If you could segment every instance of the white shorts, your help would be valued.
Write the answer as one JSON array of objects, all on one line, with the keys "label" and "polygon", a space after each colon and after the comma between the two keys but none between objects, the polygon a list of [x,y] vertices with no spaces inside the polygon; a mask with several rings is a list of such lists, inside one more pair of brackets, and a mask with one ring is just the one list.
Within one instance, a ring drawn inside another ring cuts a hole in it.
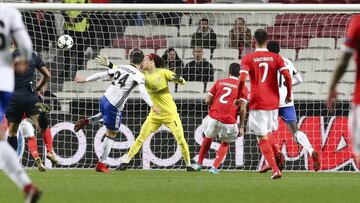
[{"label": "white shorts", "polygon": [[278,111],[277,109],[275,110],[250,110],[249,113],[249,120],[248,125],[249,133],[254,134],[258,136],[266,135],[271,132],[276,131],[278,128]]},{"label": "white shorts", "polygon": [[351,110],[349,113],[349,118],[348,123],[349,131],[351,138],[352,149],[354,153],[358,156],[360,155],[360,105],[353,105]]},{"label": "white shorts", "polygon": [[214,138],[218,136],[221,141],[228,143],[235,141],[237,138],[239,131],[237,124],[224,124],[221,122],[212,118],[209,115],[204,118],[202,123],[204,128],[204,132],[207,137],[210,138]]}]

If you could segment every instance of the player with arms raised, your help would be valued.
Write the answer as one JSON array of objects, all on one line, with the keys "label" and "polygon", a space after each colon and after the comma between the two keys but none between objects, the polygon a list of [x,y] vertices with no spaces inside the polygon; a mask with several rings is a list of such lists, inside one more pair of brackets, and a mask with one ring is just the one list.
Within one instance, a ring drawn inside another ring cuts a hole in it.
[{"label": "player with arms raised", "polygon": [[[297,121],[294,103],[293,101],[286,104],[285,100],[287,95],[287,89],[284,83],[284,76],[278,74],[280,101],[279,111],[279,115],[286,124],[288,129],[291,133],[296,141],[302,145],[307,151],[313,159],[314,166],[314,170],[317,171],[320,169],[320,162],[318,154],[314,149],[309,141],[307,136],[304,132],[299,130],[297,125]],[[292,86],[298,85],[302,82],[302,78],[300,74],[296,69],[293,64],[288,58],[282,57],[285,63],[286,67],[287,67],[292,78]],[[279,42],[274,41],[270,41],[267,45],[267,49],[271,52],[279,54],[280,50]],[[273,144],[274,148],[275,156],[283,156],[280,151],[280,147],[276,144]],[[271,169],[270,164],[265,164],[259,172],[262,173],[266,171]],[[274,139],[274,136],[269,136],[269,141],[276,142]],[[285,160],[283,157],[281,161],[281,169]]]},{"label": "player with arms raised", "polygon": [[102,151],[100,159],[96,165],[96,171],[101,172],[108,173],[109,171],[108,167],[104,164],[109,154],[121,123],[121,113],[128,98],[133,89],[138,86],[144,100],[151,108],[155,114],[159,114],[160,110],[154,106],[152,101],[145,87],[145,81],[143,73],[140,72],[140,64],[142,63],[144,56],[141,52],[133,52],[130,57],[131,65],[120,65],[113,69],[109,69],[108,71],[97,73],[86,78],[87,79],[77,76],[74,80],[79,83],[84,83],[108,77],[113,77],[112,85],[106,90],[105,94],[101,97],[100,104],[100,110],[103,117],[104,123],[107,129],[106,135],[102,147]]},{"label": "player with arms raised", "polygon": [[291,102],[292,88],[292,84],[291,77],[288,70],[285,65],[283,60],[280,55],[267,51],[267,32],[262,29],[257,29],[254,35],[256,42],[256,51],[245,56],[242,61],[242,68],[240,71],[240,77],[238,98],[240,98],[242,92],[245,85],[245,81],[248,74],[250,78],[249,122],[248,126],[251,133],[257,135],[260,150],[271,167],[273,172],[271,179],[276,179],[281,178],[282,174],[277,165],[271,144],[268,140],[267,135],[273,131],[278,130],[278,122],[279,94],[277,75],[278,71],[284,76],[287,89],[287,95],[285,101],[287,103]]},{"label": "player with arms raised", "polygon": [[355,59],[357,71],[356,76],[356,80],[354,94],[352,101],[352,108],[349,114],[349,130],[352,137],[352,149],[357,160],[359,162],[360,148],[360,92],[360,30],[360,15],[356,15],[352,17],[352,18],[348,27],[348,31],[345,43],[345,47],[342,55],[335,70],[330,86],[329,95],[327,101],[327,107],[332,110],[334,109],[334,105],[337,95],[336,88],[339,81],[344,74],[348,66],[350,59],[355,51]]},{"label": "player with arms raised", "polygon": [[[12,67],[14,62],[15,71],[18,73],[23,73],[26,71],[27,63],[25,62],[31,60],[32,48],[32,44],[29,36],[25,28],[20,12],[14,8],[2,5],[0,8],[0,124],[4,118],[4,114],[7,108],[14,90],[14,71]],[[35,186],[32,185],[31,181],[23,169],[18,162],[18,158],[15,151],[11,147],[5,140],[5,133],[2,124],[0,127],[0,161],[3,169],[10,179],[15,182],[18,187],[24,191],[27,202],[35,203],[40,197],[40,193]],[[18,45],[20,56],[12,60],[12,56],[9,50],[11,40],[14,40]]]},{"label": "player with arms raised", "polygon": [[[204,138],[200,149],[198,161],[197,163],[192,165],[195,170],[200,171],[201,169],[204,158],[210,148],[213,139],[218,136],[221,141],[221,144],[217,152],[213,165],[210,170],[210,173],[219,174],[218,167],[221,164],[227,153],[230,143],[236,140],[238,136],[242,136],[244,133],[244,124],[246,113],[246,106],[248,95],[248,91],[246,87],[243,90],[241,97],[242,102],[240,107],[233,105],[238,93],[238,81],[240,66],[238,63],[231,63],[229,69],[229,77],[216,82],[209,92],[206,101],[209,106],[209,113],[203,121],[204,131]],[[237,116],[240,115],[240,129],[237,125]]]}]

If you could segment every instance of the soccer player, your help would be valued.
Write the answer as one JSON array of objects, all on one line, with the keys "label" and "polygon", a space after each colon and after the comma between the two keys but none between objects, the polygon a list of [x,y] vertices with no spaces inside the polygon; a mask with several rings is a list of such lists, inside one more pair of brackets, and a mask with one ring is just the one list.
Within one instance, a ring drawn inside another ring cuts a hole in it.
[{"label": "soccer player", "polygon": [[345,42],[345,47],[341,57],[340,56],[338,64],[336,67],[333,77],[331,81],[329,93],[327,101],[327,107],[332,110],[334,109],[334,104],[337,97],[337,93],[336,88],[339,81],[344,74],[348,66],[350,59],[355,51],[355,60],[357,68],[356,82],[355,85],[354,95],[352,99],[352,108],[349,114],[349,132],[352,137],[352,149],[355,156],[359,162],[360,148],[360,121],[359,123],[360,115],[360,72],[359,74],[360,62],[359,58],[360,56],[360,19],[360,15],[356,15],[352,17],[348,29],[347,36]]},{"label": "soccer player", "polygon": [[152,101],[145,87],[145,81],[143,73],[141,73],[139,69],[144,57],[143,52],[134,52],[130,55],[131,65],[120,65],[113,69],[107,71],[94,74],[86,78],[87,79],[77,76],[74,80],[79,83],[84,83],[108,77],[113,77],[112,85],[106,90],[105,94],[101,97],[100,104],[100,110],[104,120],[104,125],[106,126],[107,130],[105,138],[102,144],[102,150],[100,158],[96,165],[96,171],[101,172],[108,173],[110,169],[104,164],[108,156],[121,123],[121,112],[132,90],[137,86],[138,86],[144,100],[151,108],[152,112],[155,114],[159,114],[161,110],[154,106]]},{"label": "soccer player", "polygon": [[[267,51],[267,32],[262,29],[257,29],[254,35],[256,42],[256,51],[245,56],[242,61],[242,68],[240,71],[240,77],[238,98],[240,98],[241,94],[245,85],[245,80],[248,74],[250,78],[249,123],[248,124],[250,133],[257,135],[260,150],[271,167],[273,172],[271,179],[276,179],[281,178],[282,174],[277,165],[271,144],[268,140],[267,135],[273,131],[277,130],[278,125],[279,92],[277,76],[278,71],[284,76],[287,93],[285,100],[285,104],[291,102],[292,88],[292,81],[288,70],[285,65],[283,60],[280,55]],[[238,99],[236,103],[240,103]]]},{"label": "soccer player", "polygon": [[[317,171],[320,169],[320,163],[318,153],[314,149],[308,139],[307,135],[303,132],[298,129],[295,109],[293,101],[286,103],[285,99],[287,95],[287,89],[284,83],[284,76],[278,74],[280,101],[279,111],[279,115],[286,124],[288,129],[291,133],[296,141],[306,149],[309,154],[312,158],[314,163],[314,170]],[[300,74],[296,69],[293,64],[288,58],[282,57],[285,63],[285,65],[288,69],[292,78],[292,87],[302,83],[302,78]],[[279,54],[280,50],[279,42],[274,41],[270,41],[267,45],[267,49],[271,52]],[[271,169],[270,164],[266,164],[258,171],[261,173],[265,172]],[[273,149],[275,154],[279,154],[282,156],[280,148],[277,144],[273,144],[274,148]],[[275,142],[274,136],[269,136],[269,140]],[[281,164],[283,168],[284,159],[282,159]]]},{"label": "soccer player", "polygon": [[[47,147],[47,153],[46,157],[51,161],[53,165],[57,165],[58,162],[52,152],[52,142],[53,142],[51,134],[46,131],[47,126],[40,126],[39,124],[42,118],[38,109],[37,104],[39,104],[40,100],[38,93],[48,81],[50,78],[50,73],[47,67],[40,57],[34,52],[33,52],[26,71],[24,74],[19,74],[15,73],[15,91],[6,112],[6,116],[9,126],[9,131],[8,142],[16,151],[18,147],[17,138],[17,132],[24,115],[30,119],[32,124],[34,125],[36,130],[41,130],[45,142]],[[36,165],[39,171],[44,172],[45,168],[43,163],[37,151],[37,143],[36,138],[33,133],[28,132],[27,135],[31,135],[28,139],[28,144],[32,155],[34,155]],[[38,83],[34,86],[35,70],[38,70],[42,76]],[[18,49],[16,49],[16,44],[12,44],[15,49],[12,55],[16,58],[20,53]],[[25,126],[29,127],[28,122]]]},{"label": "soccer player", "polygon": [[[218,167],[221,164],[227,153],[230,143],[236,140],[238,136],[242,136],[244,133],[244,124],[246,113],[246,105],[248,97],[248,91],[246,87],[243,90],[241,98],[244,102],[242,102],[240,107],[233,105],[238,93],[238,81],[240,66],[238,63],[231,63],[229,69],[229,77],[216,82],[209,92],[206,101],[209,106],[209,113],[203,121],[204,131],[204,137],[199,154],[198,162],[192,165],[194,170],[201,171],[202,164],[205,156],[210,148],[212,142],[215,137],[219,136],[221,143],[216,155],[213,165],[210,170],[210,173],[217,174],[219,173]],[[237,116],[240,115],[240,129],[237,125]]]},{"label": "soccer player", "polygon": [[[3,40],[0,40],[0,122],[1,124],[4,117],[4,112],[6,111],[14,89],[14,71],[12,68],[12,64],[14,61],[14,70],[19,73],[24,73],[27,67],[26,62],[30,60],[32,52],[32,44],[28,34],[25,29],[20,12],[14,8],[2,5],[0,8],[0,38]],[[19,188],[23,190],[25,194],[26,202],[35,203],[40,198],[41,194],[35,186],[34,186],[24,170],[18,162],[18,158],[13,148],[5,141],[5,135],[4,126],[0,125],[0,162],[5,173]],[[10,45],[9,42],[13,39],[17,43],[21,55],[18,57],[12,60],[11,54],[9,50]]]}]

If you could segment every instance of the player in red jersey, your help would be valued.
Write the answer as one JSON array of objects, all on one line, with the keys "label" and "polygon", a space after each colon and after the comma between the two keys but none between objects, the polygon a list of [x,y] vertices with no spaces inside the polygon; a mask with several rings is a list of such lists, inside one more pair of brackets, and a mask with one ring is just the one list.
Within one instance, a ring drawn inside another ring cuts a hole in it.
[{"label": "player in red jersey", "polygon": [[[216,82],[209,92],[206,101],[210,106],[208,116],[204,118],[203,122],[204,130],[204,137],[199,154],[198,162],[192,165],[193,169],[200,171],[203,163],[204,157],[210,148],[213,139],[218,136],[221,141],[221,145],[217,151],[217,155],[211,168],[209,173],[219,174],[218,168],[226,156],[228,149],[230,143],[236,140],[238,136],[242,136],[244,133],[244,123],[246,112],[246,104],[248,96],[247,88],[245,87],[241,93],[242,107],[234,106],[233,104],[237,97],[238,91],[238,81],[240,66],[238,63],[231,63],[229,69],[229,77]],[[240,129],[237,125],[237,117],[240,113]]]},{"label": "player in red jersey", "polygon": [[336,88],[339,81],[344,74],[348,66],[350,59],[355,51],[355,59],[357,71],[356,76],[356,80],[354,94],[352,101],[352,108],[349,114],[349,132],[352,137],[352,149],[356,158],[359,162],[360,146],[360,122],[358,121],[360,118],[360,71],[359,73],[360,65],[360,15],[356,15],[352,17],[352,18],[348,27],[348,31],[347,36],[345,42],[345,47],[343,53],[335,70],[330,86],[329,95],[327,101],[327,107],[332,110],[334,109],[334,105],[337,95]]},{"label": "player in red jersey", "polygon": [[277,75],[278,71],[284,76],[287,89],[286,103],[291,102],[292,88],[292,84],[291,77],[287,69],[281,56],[275,53],[270,52],[266,49],[267,45],[267,32],[262,29],[257,29],[254,36],[256,43],[256,51],[245,56],[242,61],[242,69],[240,72],[239,93],[238,99],[240,96],[242,91],[245,86],[245,80],[248,74],[250,76],[250,80],[249,121],[248,126],[251,133],[257,135],[259,143],[260,150],[271,167],[273,171],[272,179],[276,179],[281,178],[282,174],[277,165],[272,147],[272,143],[268,141],[267,134],[278,129],[278,120],[279,94],[278,82]]}]

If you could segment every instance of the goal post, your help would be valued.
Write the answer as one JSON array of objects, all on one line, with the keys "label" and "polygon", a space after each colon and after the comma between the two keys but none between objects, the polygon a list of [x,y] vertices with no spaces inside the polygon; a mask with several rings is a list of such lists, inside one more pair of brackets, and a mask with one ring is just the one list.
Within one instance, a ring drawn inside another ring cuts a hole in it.
[{"label": "goal post", "polygon": [[[242,57],[255,50],[252,36],[255,30],[261,28],[268,32],[270,40],[279,41],[281,48],[281,55],[291,60],[302,75],[304,82],[294,88],[295,105],[300,129],[306,133],[314,147],[319,152],[323,171],[353,171],[359,169],[351,155],[349,135],[347,131],[347,121],[355,75],[354,61],[341,81],[338,89],[339,97],[335,113],[328,112],[324,104],[328,91],[328,85],[345,37],[348,23],[352,16],[360,11],[360,5],[282,4],[199,4],[195,5],[155,4],[28,4],[10,4],[21,11],[36,50],[50,68],[52,74],[49,89],[53,96],[46,98],[52,103],[52,111],[50,115],[51,130],[54,138],[54,151],[60,162],[60,168],[94,168],[100,154],[100,144],[106,131],[101,122],[89,125],[77,133],[73,132],[73,125],[78,119],[99,113],[99,99],[109,85],[110,81],[100,81],[77,85],[73,80],[76,75],[87,76],[107,69],[95,63],[94,59],[97,54],[107,55],[114,64],[129,64],[129,52],[135,48],[141,48],[145,54],[154,53],[168,58],[166,67],[180,74],[185,74],[190,81],[184,86],[169,85],[180,115],[192,159],[197,160],[203,133],[202,120],[207,114],[207,107],[204,101],[207,92],[216,80],[227,77],[229,63],[240,62]],[[132,169],[180,169],[186,167],[181,157],[180,149],[172,135],[166,127],[162,126],[155,134],[150,136],[139,153],[130,164]],[[113,167],[119,166],[121,158],[128,150],[138,135],[149,110],[136,89],[131,95],[123,111],[120,130],[106,163]],[[232,143],[221,169],[226,170],[257,170],[263,162],[255,135],[247,134]],[[303,148],[299,146],[288,131],[284,122],[280,120],[279,130],[274,134],[286,157],[285,169],[290,170],[311,170],[313,166],[309,156]],[[191,73],[184,70],[194,61],[194,47],[202,47],[203,58],[213,65],[207,67],[201,66]],[[66,26],[69,11],[73,11],[72,18],[86,19],[87,24],[84,30],[70,32]],[[74,45],[70,51],[61,50],[55,43],[58,37],[64,33],[73,35]],[[22,160],[24,166],[33,167],[34,161],[27,149],[27,145],[23,143]],[[215,141],[203,165],[210,166],[215,157],[215,151],[220,145]],[[245,31],[234,27],[236,19],[245,20]],[[166,52],[169,47],[174,48],[178,56],[173,60]],[[208,19],[209,29],[198,26],[202,19]],[[42,142],[41,136],[38,136],[40,147]],[[46,166],[51,167],[50,162],[46,161]]]}]

